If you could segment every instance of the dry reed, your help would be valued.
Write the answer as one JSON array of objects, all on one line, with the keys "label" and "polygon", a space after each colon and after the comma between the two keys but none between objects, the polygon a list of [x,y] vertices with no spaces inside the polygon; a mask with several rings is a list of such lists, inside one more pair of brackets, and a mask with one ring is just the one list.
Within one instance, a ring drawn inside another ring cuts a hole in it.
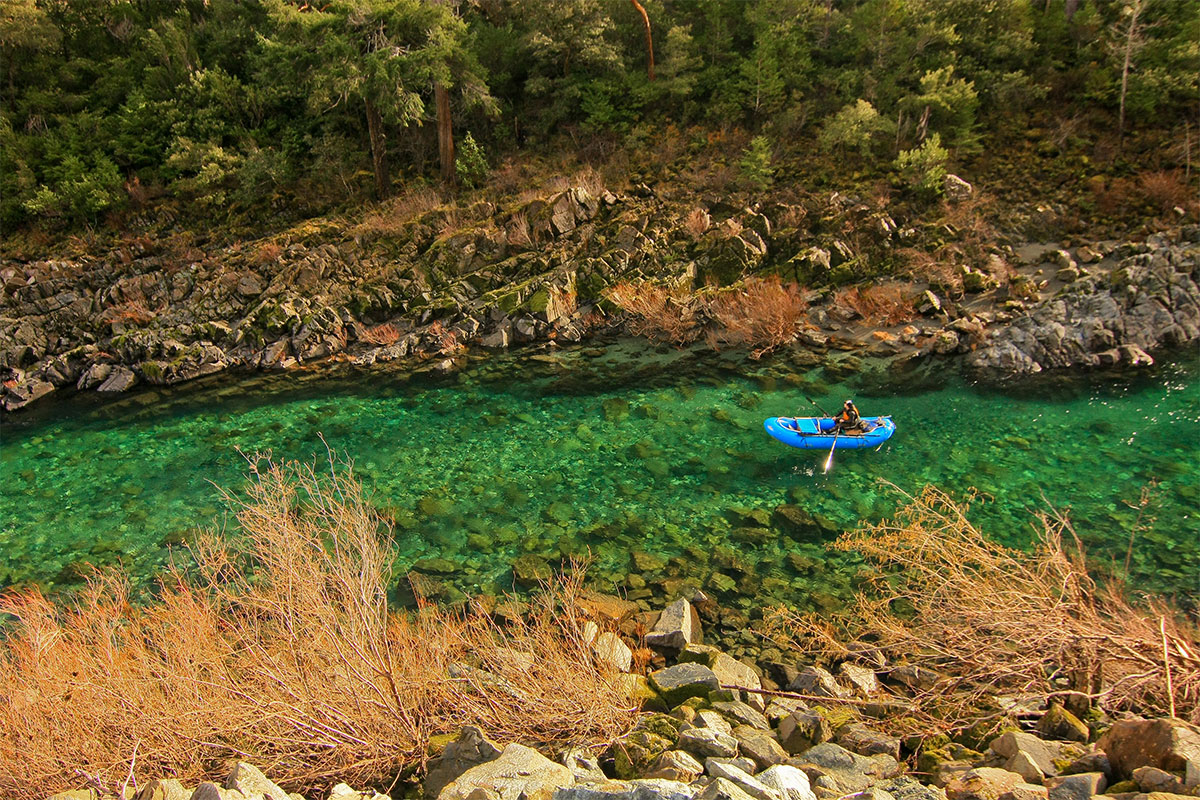
[{"label": "dry reed", "polygon": [[113,792],[132,771],[141,781],[172,776],[189,783],[214,774],[223,759],[233,756],[252,761],[291,790],[322,790],[338,780],[357,785],[382,785],[425,760],[430,737],[476,723],[498,739],[549,744],[609,741],[625,732],[633,719],[620,676],[596,660],[583,637],[575,578],[547,588],[528,617],[503,628],[479,611],[453,613],[428,607],[413,615],[388,610],[387,595],[393,582],[390,537],[348,469],[330,462],[328,471],[254,458],[246,497],[233,500],[242,534],[224,543],[210,535],[192,549],[196,565],[188,576],[176,570],[163,580],[159,601],[143,608],[129,604],[122,580],[98,575],[70,610],[57,608],[34,590],[0,600],[0,619],[7,619],[0,663],[0,797],[29,800],[85,784]]},{"label": "dry reed", "polygon": [[[1040,541],[1031,553],[1013,550],[992,542],[967,520],[968,505],[930,486],[904,504],[893,520],[861,527],[837,540],[837,549],[860,551],[878,570],[849,613],[834,626],[827,620],[778,609],[771,616],[778,636],[805,651],[839,659],[850,653],[843,643],[855,639],[938,674],[936,686],[914,693],[909,712],[890,717],[886,724],[900,730],[984,730],[1005,723],[1005,712],[995,706],[997,695],[1081,701],[1109,710],[1163,715],[1174,712],[1200,722],[1200,651],[1194,629],[1161,601],[1148,601],[1144,607],[1131,606],[1118,588],[1098,586],[1086,571],[1081,547],[1065,517],[1041,514]],[[1070,551],[1063,541],[1068,535],[1076,544]]]}]

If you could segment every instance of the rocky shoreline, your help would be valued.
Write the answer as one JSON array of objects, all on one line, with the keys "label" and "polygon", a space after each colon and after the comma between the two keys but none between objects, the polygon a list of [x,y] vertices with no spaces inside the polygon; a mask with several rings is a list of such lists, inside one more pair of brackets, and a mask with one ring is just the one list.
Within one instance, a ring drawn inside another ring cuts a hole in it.
[{"label": "rocky shoreline", "polygon": [[[844,279],[873,259],[887,259],[914,243],[916,233],[881,211],[836,193],[819,203],[740,207],[712,198],[689,204],[643,185],[623,195],[575,186],[505,211],[483,201],[467,210],[468,222],[452,217],[456,209],[431,211],[386,231],[314,221],[273,240],[210,246],[204,240],[136,237],[110,252],[62,260],[0,260],[0,408],[14,412],[56,391],[126,392],[140,385],[171,385],[228,370],[295,370],[336,362],[365,367],[392,361],[452,372],[466,349],[496,350],[524,344],[574,342],[620,329],[622,320],[602,299],[603,290],[619,281],[648,279],[699,286],[765,272],[803,283]],[[1058,369],[1148,364],[1157,348],[1186,346],[1200,338],[1200,226],[1189,226],[1170,236],[1156,234],[1138,242],[1062,246],[990,244],[985,263],[945,265],[940,278],[903,284],[915,300],[915,319],[893,326],[866,319],[831,291],[809,292],[808,320],[793,345],[811,361],[836,360],[848,351],[902,361],[962,354],[973,376],[998,381]]]},{"label": "rocky shoreline", "polygon": [[[626,675],[630,699],[642,708],[630,732],[598,753],[570,745],[550,757],[518,742],[499,744],[471,725],[456,736],[435,737],[435,752],[420,783],[404,783],[392,796],[444,800],[936,800],[1161,800],[1200,796],[1200,729],[1177,718],[1111,718],[1094,708],[1086,712],[1086,723],[1065,707],[1036,698],[998,698],[1009,709],[999,723],[952,739],[940,734],[888,735],[886,721],[902,712],[912,693],[936,684],[940,677],[890,660],[880,651],[862,647],[831,668],[795,663],[773,648],[738,661],[716,646],[703,644],[702,622],[691,600],[682,596],[658,612],[646,612],[627,600],[600,597],[583,632],[598,662]],[[286,792],[254,766],[237,761],[223,781],[188,787],[171,778],[127,783],[122,793],[133,800],[305,800],[303,795]],[[388,795],[340,784],[313,797],[332,800],[385,800]],[[55,793],[49,800],[100,800],[117,795],[92,788]],[[1086,698],[1068,695],[1066,705],[1084,713]],[[635,650],[650,659],[644,667],[634,659]],[[690,599],[710,603],[699,593]]]}]

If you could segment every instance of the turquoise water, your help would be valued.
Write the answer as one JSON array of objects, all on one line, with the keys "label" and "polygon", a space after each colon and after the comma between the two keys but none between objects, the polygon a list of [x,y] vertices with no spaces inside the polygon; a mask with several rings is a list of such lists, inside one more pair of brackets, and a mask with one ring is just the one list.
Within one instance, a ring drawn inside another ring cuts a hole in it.
[{"label": "turquoise water", "polygon": [[[80,399],[6,422],[0,454],[4,488],[0,503],[0,586],[71,587],[90,564],[121,563],[143,582],[199,527],[234,527],[217,487],[237,489],[244,483],[246,453],[268,450],[277,458],[325,459],[321,435],[337,453],[352,458],[373,502],[395,520],[399,567],[422,570],[442,599],[512,590],[512,563],[521,556],[593,555],[592,579],[640,598],[670,592],[686,581],[704,586],[728,603],[758,604],[768,597],[811,608],[834,607],[850,594],[858,572],[852,557],[823,550],[837,530],[890,513],[898,497],[881,479],[912,493],[928,482],[958,493],[974,487],[990,499],[973,504],[972,518],[989,534],[1011,544],[1029,543],[1036,509],[1066,508],[1096,563],[1121,565],[1134,526],[1133,588],[1178,595],[1191,606],[1200,598],[1200,476],[1195,467],[1200,419],[1196,368],[1178,362],[1126,380],[1110,376],[1054,387],[1036,385],[1023,394],[977,391],[946,376],[947,368],[890,382],[869,371],[844,380],[779,359],[768,363],[621,343],[482,361],[450,378],[381,372],[259,378],[230,386],[228,379],[170,394],[143,395],[102,406]],[[839,451],[828,475],[820,469],[826,453],[796,451],[773,441],[761,429],[764,417],[810,411],[806,395],[829,409],[853,394],[864,414],[891,413],[899,431],[880,451]],[[768,514],[785,502],[801,506],[826,527],[789,530],[772,527]],[[1150,504],[1142,515],[1129,506],[1150,485]]]}]

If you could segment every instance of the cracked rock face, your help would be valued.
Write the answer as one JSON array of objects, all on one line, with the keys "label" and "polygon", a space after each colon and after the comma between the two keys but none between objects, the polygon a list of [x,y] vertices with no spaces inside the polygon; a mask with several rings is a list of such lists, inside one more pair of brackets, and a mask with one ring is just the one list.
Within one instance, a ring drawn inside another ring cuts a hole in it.
[{"label": "cracked rock face", "polygon": [[967,359],[968,366],[981,378],[996,380],[1025,376],[1053,369],[1154,363],[1146,351],[1162,347],[1178,347],[1200,340],[1200,244],[1175,245],[1133,244],[1122,247],[1121,259],[1106,280],[1085,276],[1068,285],[1061,293],[1008,324],[990,329],[981,345]]}]

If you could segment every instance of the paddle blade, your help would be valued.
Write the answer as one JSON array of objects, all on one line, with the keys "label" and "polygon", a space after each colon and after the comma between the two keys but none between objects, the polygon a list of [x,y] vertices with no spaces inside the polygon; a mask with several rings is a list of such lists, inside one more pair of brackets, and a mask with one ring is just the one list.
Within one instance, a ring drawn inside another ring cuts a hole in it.
[{"label": "paddle blade", "polygon": [[828,473],[832,465],[833,461],[833,452],[832,448],[824,465],[824,472]]}]

